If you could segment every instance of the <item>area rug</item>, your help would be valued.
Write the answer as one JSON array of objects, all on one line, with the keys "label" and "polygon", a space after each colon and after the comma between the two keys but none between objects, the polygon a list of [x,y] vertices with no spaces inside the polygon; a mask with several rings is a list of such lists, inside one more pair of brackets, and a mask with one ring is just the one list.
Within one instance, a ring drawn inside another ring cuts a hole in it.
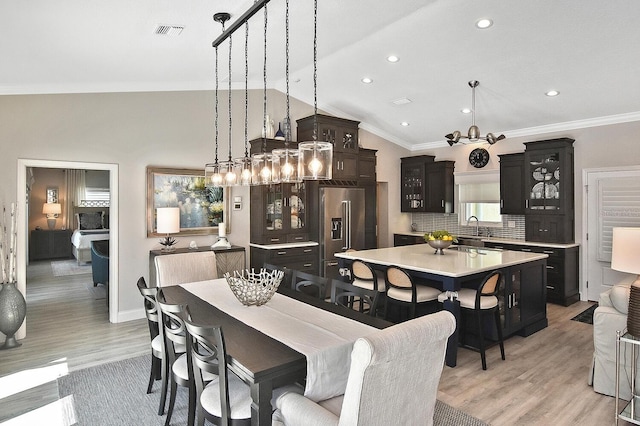
[{"label": "area rug", "polygon": [[589,324],[593,324],[593,315],[595,310],[598,306],[598,304],[596,303],[585,310],[571,319],[572,320],[581,322]]},{"label": "area rug", "polygon": [[[105,426],[140,425],[163,425],[167,415],[160,416],[157,414],[160,390],[160,382],[155,382],[151,395],[146,393],[146,389],[151,360],[149,356],[143,356],[76,371],[58,379],[59,395],[61,399],[70,396],[73,400],[73,409],[70,414],[79,425]],[[435,409],[434,424],[444,426],[487,426],[485,423],[438,400]],[[186,388],[179,386],[171,424],[187,424],[187,403],[188,393]]]},{"label": "area rug", "polygon": [[62,276],[77,275],[88,274],[92,273],[91,264],[85,265],[79,265],[75,259],[68,260],[51,261],[51,265],[52,271],[54,276],[58,277]]}]

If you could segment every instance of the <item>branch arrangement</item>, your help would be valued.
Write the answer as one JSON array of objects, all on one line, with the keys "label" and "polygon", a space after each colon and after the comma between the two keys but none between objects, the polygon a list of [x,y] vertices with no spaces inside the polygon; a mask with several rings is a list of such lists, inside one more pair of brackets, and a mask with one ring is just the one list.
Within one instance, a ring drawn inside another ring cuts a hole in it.
[{"label": "branch arrangement", "polygon": [[2,206],[2,215],[0,218],[0,269],[2,274],[0,283],[17,282],[16,269],[17,239],[17,215],[16,204],[12,203],[9,212],[7,216],[7,209],[5,205]]}]

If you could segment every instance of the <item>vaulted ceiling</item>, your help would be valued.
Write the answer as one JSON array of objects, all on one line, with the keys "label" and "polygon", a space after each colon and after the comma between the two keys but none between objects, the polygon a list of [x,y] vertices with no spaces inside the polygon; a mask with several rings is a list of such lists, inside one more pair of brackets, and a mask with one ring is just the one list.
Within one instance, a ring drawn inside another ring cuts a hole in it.
[{"label": "vaulted ceiling", "polygon": [[[535,0],[465,0],[318,0],[318,107],[333,114],[362,121],[362,127],[412,150],[445,144],[444,135],[458,129],[464,134],[471,124],[471,115],[460,112],[471,105],[470,79],[481,82],[476,91],[476,122],[482,134],[504,132],[508,138],[543,129],[558,130],[601,124],[640,120],[640,25],[640,3],[636,0]],[[54,2],[48,0],[0,1],[0,21],[3,35],[0,39],[0,95],[21,94],[197,90],[214,89],[214,50],[210,44],[221,32],[221,25],[211,20],[215,12],[230,12],[232,22],[254,3],[246,0],[69,0]],[[292,96],[313,104],[313,0],[290,0],[290,91]],[[271,0],[268,5],[267,86],[285,92],[284,0]],[[250,88],[263,87],[263,12],[250,19],[249,52]],[[244,28],[234,34],[232,47],[232,81],[234,89],[244,88]],[[228,77],[228,42],[219,47],[219,87],[226,88]],[[154,34],[159,25],[185,27],[178,36]],[[480,18],[490,18],[494,25],[485,30],[474,26]],[[560,92],[558,97],[545,96],[551,88]],[[400,58],[395,64],[386,60],[390,54]],[[363,76],[373,80],[370,84],[361,83]]]}]

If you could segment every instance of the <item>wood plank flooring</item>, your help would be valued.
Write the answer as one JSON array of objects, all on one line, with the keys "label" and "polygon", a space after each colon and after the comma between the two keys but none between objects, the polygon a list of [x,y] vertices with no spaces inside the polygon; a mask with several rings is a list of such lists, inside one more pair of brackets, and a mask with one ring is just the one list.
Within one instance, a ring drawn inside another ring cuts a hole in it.
[{"label": "wood plank flooring", "polygon": [[[492,425],[614,425],[614,398],[596,393],[586,384],[593,354],[592,325],[569,320],[591,304],[579,302],[569,307],[548,304],[549,327],[526,338],[515,336],[505,341],[506,361],[501,361],[498,346],[488,349],[488,370],[482,371],[479,353],[463,349],[459,350],[457,368],[444,367],[438,398]],[[4,385],[3,381],[13,373],[65,360],[71,370],[149,353],[149,340],[146,319],[110,325],[105,299],[95,300],[87,285],[92,286],[90,275],[52,277],[49,262],[36,262],[29,266],[27,287],[28,333],[20,348],[0,352],[0,390]],[[33,389],[0,399],[0,422],[48,403],[57,398],[57,387],[54,382],[43,384]]]}]

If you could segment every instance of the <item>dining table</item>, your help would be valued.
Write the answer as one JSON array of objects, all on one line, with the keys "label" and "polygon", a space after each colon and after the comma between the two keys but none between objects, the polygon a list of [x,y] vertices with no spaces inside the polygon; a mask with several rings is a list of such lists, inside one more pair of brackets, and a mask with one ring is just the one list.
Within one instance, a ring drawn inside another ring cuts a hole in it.
[{"label": "dining table", "polygon": [[271,401],[274,389],[293,383],[303,384],[305,396],[317,401],[343,394],[350,366],[350,352],[356,339],[375,332],[392,324],[379,318],[375,318],[310,296],[283,286],[278,291],[267,303],[261,306],[246,306],[235,298],[225,279],[217,279],[162,288],[168,303],[187,304],[194,323],[222,326],[228,358],[228,368],[249,385],[251,390],[251,425],[270,425],[272,413]]},{"label": "dining table", "polygon": [[[426,244],[416,244],[403,246],[336,253],[336,257],[340,259],[344,268],[349,261],[358,260],[365,262],[383,274],[387,266],[395,266],[405,270],[416,279],[431,283],[448,294],[442,308],[450,311],[455,316],[457,325],[460,320],[460,306],[456,292],[463,287],[477,287],[483,278],[490,272],[497,270],[504,271],[505,286],[509,287],[514,279],[516,269],[523,270],[523,265],[527,265],[526,272],[526,284],[540,290],[536,297],[538,306],[523,326],[532,331],[536,331],[547,326],[546,309],[546,262],[547,254],[461,246],[455,246],[440,252]],[[447,366],[455,367],[457,362],[457,350],[460,331],[458,325],[448,341],[445,360]]]}]

